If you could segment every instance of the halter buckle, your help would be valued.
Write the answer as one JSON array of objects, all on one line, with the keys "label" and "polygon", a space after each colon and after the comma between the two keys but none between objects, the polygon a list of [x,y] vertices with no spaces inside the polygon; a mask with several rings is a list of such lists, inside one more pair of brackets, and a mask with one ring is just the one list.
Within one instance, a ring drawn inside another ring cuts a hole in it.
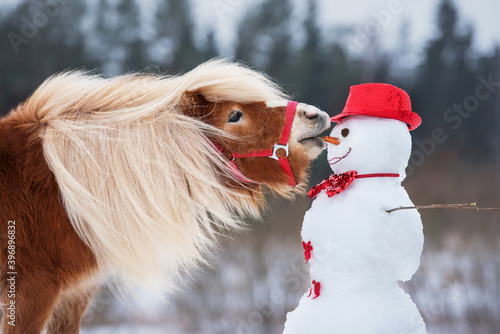
[{"label": "halter buckle", "polygon": [[274,159],[276,160],[279,160],[279,158],[277,155],[277,150],[282,148],[283,149],[285,150],[285,157],[288,157],[289,153],[289,144],[288,141],[286,145],[279,144],[275,144],[273,148],[273,152],[271,156],[268,157]]}]

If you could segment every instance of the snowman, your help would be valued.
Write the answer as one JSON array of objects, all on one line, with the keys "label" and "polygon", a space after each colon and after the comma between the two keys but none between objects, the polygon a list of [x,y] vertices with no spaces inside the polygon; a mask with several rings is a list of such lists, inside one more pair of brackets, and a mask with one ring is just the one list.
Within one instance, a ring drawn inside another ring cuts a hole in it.
[{"label": "snowman", "polygon": [[408,295],[399,287],[398,281],[408,281],[418,268],[424,240],[421,219],[417,210],[403,210],[390,213],[385,211],[396,207],[413,205],[405,189],[401,186],[411,151],[411,131],[420,125],[422,119],[411,110],[410,99],[406,92],[389,84],[371,83],[352,86],[343,112],[331,119],[337,123],[329,136],[324,138],[328,143],[328,162],[335,174],[310,190],[309,197],[315,198],[303,221],[302,235],[305,259],[310,265],[311,287],[302,297],[297,308],[287,315],[284,334],[376,334],[426,333],[425,324],[416,306]]}]

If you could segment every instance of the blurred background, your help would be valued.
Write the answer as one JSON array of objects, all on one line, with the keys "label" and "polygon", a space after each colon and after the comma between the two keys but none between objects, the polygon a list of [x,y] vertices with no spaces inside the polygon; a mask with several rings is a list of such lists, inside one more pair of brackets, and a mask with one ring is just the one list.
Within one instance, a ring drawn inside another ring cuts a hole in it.
[{"label": "blurred background", "polygon": [[[2,0],[0,8],[0,111],[3,115],[23,100],[51,74],[68,69],[89,69],[107,76],[133,71],[173,74],[185,72],[211,57],[230,57],[269,74],[297,100],[315,105],[333,115],[341,112],[351,85],[367,82],[387,82],[405,89],[412,99],[413,110],[421,115],[424,123],[413,133],[414,146],[404,185],[416,204],[477,202],[480,207],[500,207],[500,27],[498,21],[500,3],[495,0],[353,0],[346,2],[322,0],[162,0],[152,1],[116,0],[93,0],[74,2],[66,0]],[[211,258],[212,267],[203,269],[187,279],[178,292],[164,300],[139,292],[139,302],[118,300],[105,286],[89,308],[83,322],[83,333],[281,333],[287,312],[295,308],[300,297],[309,286],[308,267],[304,264],[300,233],[302,218],[311,202],[304,195],[291,202],[269,196],[269,208],[262,221],[251,221],[252,231],[244,235],[232,235]],[[430,333],[500,333],[500,213],[468,210],[421,210],[426,240],[420,269],[410,282],[402,284],[419,307]],[[324,153],[314,163],[310,184],[314,185],[330,174]]]}]

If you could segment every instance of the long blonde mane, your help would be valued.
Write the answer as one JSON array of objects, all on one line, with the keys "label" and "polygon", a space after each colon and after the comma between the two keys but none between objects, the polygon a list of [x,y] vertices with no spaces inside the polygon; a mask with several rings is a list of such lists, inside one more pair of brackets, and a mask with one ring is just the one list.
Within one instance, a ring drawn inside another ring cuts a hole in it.
[{"label": "long blonde mane", "polygon": [[80,72],[70,72],[51,77],[30,97],[18,112],[25,118],[29,115],[38,128],[46,160],[56,178],[64,205],[73,226],[79,235],[93,251],[102,271],[117,270],[120,277],[149,287],[160,284],[163,289],[173,288],[179,272],[193,267],[203,260],[202,254],[213,246],[215,236],[222,230],[242,228],[241,214],[258,215],[261,195],[235,191],[223,186],[221,171],[225,167],[223,159],[215,154],[207,139],[207,134],[215,134],[218,130],[202,122],[182,114],[179,102],[184,91],[200,91],[208,100],[246,102],[280,100],[288,97],[265,76],[242,66],[222,60],[212,60],[183,75],[172,77],[165,76],[128,74],[108,79]]}]

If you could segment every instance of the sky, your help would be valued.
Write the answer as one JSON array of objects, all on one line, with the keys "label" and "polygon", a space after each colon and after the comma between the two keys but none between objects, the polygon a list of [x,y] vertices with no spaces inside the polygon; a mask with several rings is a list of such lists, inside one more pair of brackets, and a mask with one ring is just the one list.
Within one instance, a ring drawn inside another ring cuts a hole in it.
[{"label": "sky", "polygon": [[[374,31],[381,44],[388,48],[395,47],[397,42],[402,22],[408,21],[410,25],[409,36],[413,50],[417,51],[434,35],[436,12],[440,0],[350,0],[346,1],[318,0],[320,5],[318,23],[328,33],[333,27],[341,25],[348,25],[356,27],[356,32],[351,41],[351,51],[356,52],[363,44],[363,35]],[[251,7],[263,0],[195,0],[194,11],[199,19],[200,30],[204,30],[208,27],[214,27],[218,35],[218,41],[224,55],[230,55],[232,42],[235,35],[237,24],[241,18]],[[462,28],[468,24],[473,25],[475,30],[474,47],[480,51],[491,51],[495,43],[500,44],[500,25],[498,17],[500,13],[500,0],[454,0],[457,7]],[[305,0],[292,0],[294,4],[294,19],[300,21],[302,15],[305,11]]]}]

